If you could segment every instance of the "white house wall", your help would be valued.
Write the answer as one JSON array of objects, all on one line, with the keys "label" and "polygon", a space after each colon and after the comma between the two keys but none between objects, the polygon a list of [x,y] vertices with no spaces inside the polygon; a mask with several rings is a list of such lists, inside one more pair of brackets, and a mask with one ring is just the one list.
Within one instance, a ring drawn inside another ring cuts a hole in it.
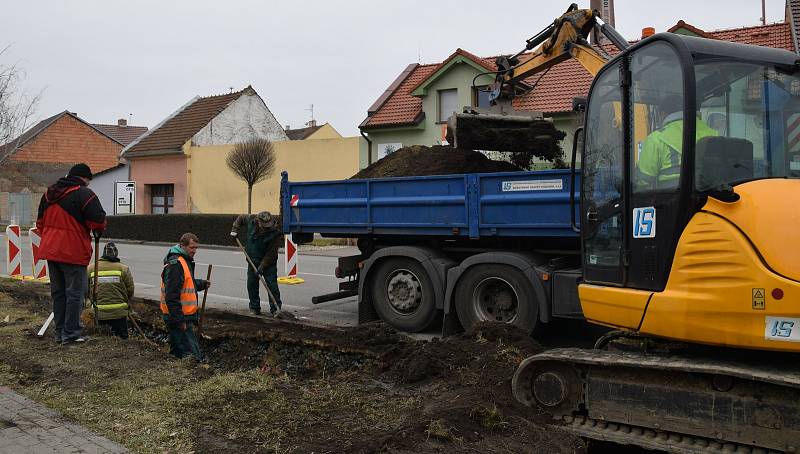
[{"label": "white house wall", "polygon": [[[90,182],[88,187],[94,191],[107,215],[114,215],[114,183],[117,181],[129,181],[130,166],[125,165],[95,176]],[[141,197],[141,194],[136,195]]]},{"label": "white house wall", "polygon": [[265,138],[272,141],[288,140],[283,128],[257,94],[243,94],[212,120],[192,138],[192,145],[197,146],[207,146],[239,143],[254,137]]}]

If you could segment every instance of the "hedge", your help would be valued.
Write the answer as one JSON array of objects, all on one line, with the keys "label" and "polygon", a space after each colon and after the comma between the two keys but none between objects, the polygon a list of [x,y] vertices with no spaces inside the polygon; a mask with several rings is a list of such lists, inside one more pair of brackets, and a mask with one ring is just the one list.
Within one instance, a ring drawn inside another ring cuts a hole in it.
[{"label": "hedge", "polygon": [[237,215],[233,214],[159,214],[150,215],[109,216],[107,231],[103,233],[105,238],[161,242],[170,242],[177,243],[182,233],[191,232],[197,235],[201,244],[222,245],[229,246],[234,245],[230,236],[230,229]]}]

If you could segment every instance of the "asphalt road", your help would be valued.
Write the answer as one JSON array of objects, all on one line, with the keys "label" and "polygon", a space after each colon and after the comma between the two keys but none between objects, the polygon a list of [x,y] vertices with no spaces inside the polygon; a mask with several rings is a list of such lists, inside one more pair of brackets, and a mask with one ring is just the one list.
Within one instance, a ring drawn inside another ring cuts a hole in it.
[{"label": "asphalt road", "polygon": [[[299,276],[306,281],[302,284],[280,286],[283,309],[292,311],[298,318],[312,322],[345,326],[357,324],[358,309],[356,297],[315,305],[311,303],[312,296],[338,291],[338,280],[333,274],[339,256],[355,254],[356,249],[352,247],[302,253],[299,258]],[[205,279],[208,264],[213,263],[211,283],[206,306],[230,311],[246,313],[248,309],[246,282],[246,261],[240,251],[227,249],[204,249],[202,245],[196,255],[196,277]],[[117,243],[121,261],[131,267],[136,287],[135,296],[159,299],[160,273],[168,246]],[[31,274],[30,248],[27,236],[23,236],[23,274]],[[0,233],[0,275],[6,275],[6,237]],[[261,288],[262,310],[267,311],[268,307],[266,291]],[[278,263],[279,276],[283,273],[283,256],[281,253]],[[106,242],[101,240],[101,249]]]}]

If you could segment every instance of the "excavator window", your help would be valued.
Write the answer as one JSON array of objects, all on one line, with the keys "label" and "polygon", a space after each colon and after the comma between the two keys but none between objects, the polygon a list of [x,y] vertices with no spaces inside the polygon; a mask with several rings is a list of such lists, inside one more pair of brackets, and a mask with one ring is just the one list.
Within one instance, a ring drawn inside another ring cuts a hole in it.
[{"label": "excavator window", "polygon": [[800,177],[800,89],[800,79],[793,69],[748,62],[714,59],[696,61],[695,67],[698,105],[697,129],[709,127],[715,135],[724,136],[728,141],[710,141],[702,146],[698,142],[695,182],[698,191],[708,191],[727,186],[731,186],[755,179],[772,178]]},{"label": "excavator window", "polygon": [[674,191],[678,188],[684,151],[683,141],[684,103],[684,92],[681,66],[675,51],[667,43],[657,43],[641,50],[633,55],[631,63],[633,138],[633,155],[631,160],[634,192],[659,191]]}]

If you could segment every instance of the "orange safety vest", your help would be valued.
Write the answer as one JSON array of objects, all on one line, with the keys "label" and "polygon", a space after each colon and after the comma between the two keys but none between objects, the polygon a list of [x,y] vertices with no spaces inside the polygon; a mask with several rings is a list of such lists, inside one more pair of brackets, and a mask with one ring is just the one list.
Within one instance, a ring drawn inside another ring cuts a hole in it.
[{"label": "orange safety vest", "polygon": [[[178,257],[178,261],[181,265],[183,269],[184,279],[180,294],[181,307],[183,315],[194,315],[198,310],[198,298],[194,280],[191,272],[186,261],[183,257]],[[161,287],[160,306],[161,310],[164,315],[169,315],[169,310],[166,301],[166,292],[163,277],[161,283]],[[164,269],[170,265],[165,263]]]}]

